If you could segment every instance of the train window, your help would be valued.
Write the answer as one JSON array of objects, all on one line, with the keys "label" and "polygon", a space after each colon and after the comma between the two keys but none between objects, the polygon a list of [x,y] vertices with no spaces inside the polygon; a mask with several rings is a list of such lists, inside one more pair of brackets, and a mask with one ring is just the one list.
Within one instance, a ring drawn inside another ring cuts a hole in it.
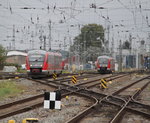
[{"label": "train window", "polygon": [[51,60],[52,60],[52,64],[56,63],[55,62],[54,59],[55,57],[56,56],[52,55]]},{"label": "train window", "polygon": [[107,64],[108,63],[108,59],[104,58],[100,59],[99,58],[99,63],[102,64]]}]

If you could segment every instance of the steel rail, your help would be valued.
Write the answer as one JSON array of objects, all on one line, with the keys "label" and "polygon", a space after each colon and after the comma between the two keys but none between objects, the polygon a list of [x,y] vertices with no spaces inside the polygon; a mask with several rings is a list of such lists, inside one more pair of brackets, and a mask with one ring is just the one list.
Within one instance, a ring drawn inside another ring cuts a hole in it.
[{"label": "steel rail", "polygon": [[[4,105],[1,105],[0,108],[1,106],[1,111],[2,109],[6,111],[7,112],[0,112],[0,119],[1,119],[12,116],[16,114],[17,114],[31,110],[37,107],[41,107],[43,104],[43,102],[44,94],[40,94],[29,98],[24,99],[14,102]],[[95,101],[96,104],[99,101],[94,97],[87,95],[89,94],[80,93],[78,92],[78,88],[74,88],[74,90],[71,89],[73,88],[67,88],[67,90],[66,88],[64,92],[64,89],[59,90],[62,91],[61,94],[63,91],[62,97],[64,98],[66,96],[75,94],[78,95],[83,96],[89,98],[90,98]],[[36,97],[41,99],[38,101],[35,100],[35,96]],[[28,104],[28,101],[31,102],[32,102],[33,99],[34,101],[33,103],[29,103],[29,105],[27,105]],[[24,103],[27,103],[27,104],[24,105],[26,106],[21,105]],[[16,107],[12,109],[14,110],[11,110],[11,107]],[[18,107],[15,105],[19,105],[19,107]],[[9,110],[6,109],[9,108]]]},{"label": "steel rail", "polygon": [[116,95],[130,87],[142,81],[143,80],[148,79],[150,76],[146,76],[148,77],[144,77],[126,86],[113,93],[112,95]]},{"label": "steel rail", "polygon": [[[97,100],[94,104],[85,110],[81,112],[77,115],[65,123],[77,123],[81,118],[86,117],[84,116],[93,110],[96,106],[97,106],[98,102]],[[94,98],[94,97],[93,96],[93,98]],[[96,98],[95,99],[96,101]]]},{"label": "steel rail", "polygon": [[[127,101],[121,98],[114,96],[117,94],[123,91],[127,88],[135,84],[136,84],[136,82],[140,82],[140,81],[148,78],[149,77],[145,77],[141,79],[131,84],[130,85],[130,86],[125,87],[115,92],[111,95],[105,95],[99,102],[99,104],[103,104],[103,103],[107,102],[114,105],[118,106],[122,108],[125,106],[125,108],[128,103],[129,102],[131,102],[129,101],[133,99],[129,98],[131,99]],[[123,108],[120,112],[120,113],[124,113],[125,112]],[[121,103],[119,105],[118,103],[118,99]],[[80,117],[80,121],[81,119],[82,118],[83,118],[83,114],[81,118],[80,116],[77,117]],[[75,119],[73,121],[77,121],[75,120],[76,118],[76,117],[74,117]],[[116,102],[117,99],[117,104]],[[130,109],[129,107],[128,110]],[[88,111],[87,113],[89,113]],[[79,118],[77,119],[79,120]],[[136,96],[136,93],[135,94]]]},{"label": "steel rail", "polygon": [[[132,102],[132,99],[138,96],[141,92],[141,91],[145,89],[150,82],[147,82],[147,83],[143,85],[141,89],[135,92],[131,97],[130,99],[129,97],[129,99],[126,103],[117,114],[110,122],[111,123],[117,123],[121,121],[126,111],[127,104],[128,106],[131,100]],[[132,110],[133,111],[133,110],[134,109],[128,108],[128,111],[130,109],[130,112]],[[147,116],[147,114],[143,112],[142,114],[146,114],[144,115]],[[138,112],[135,110],[134,110],[134,112],[137,112],[138,114],[140,113],[138,113],[139,111]],[[148,116],[150,119],[150,114]]]},{"label": "steel rail", "polygon": [[[101,83],[99,81],[103,78],[105,78],[106,80],[107,81],[114,80],[118,78],[124,77],[125,76],[129,74],[124,74],[126,75],[118,75],[120,76],[117,75],[113,76],[115,75],[104,77],[103,77],[92,80],[87,81],[83,83],[76,84],[76,86],[81,87],[83,87],[80,85],[85,85],[90,83],[91,85],[86,86],[86,88],[90,88]],[[97,83],[97,81],[98,81],[98,82]],[[92,84],[92,82],[93,82],[93,83]]]}]

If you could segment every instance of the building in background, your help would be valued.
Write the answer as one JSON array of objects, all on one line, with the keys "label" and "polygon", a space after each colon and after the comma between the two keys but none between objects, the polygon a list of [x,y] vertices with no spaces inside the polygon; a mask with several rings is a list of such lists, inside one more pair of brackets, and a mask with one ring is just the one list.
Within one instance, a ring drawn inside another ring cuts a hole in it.
[{"label": "building in background", "polygon": [[7,54],[6,62],[8,63],[12,63],[20,65],[25,64],[25,59],[27,55],[27,53],[26,52],[18,51],[9,51]]}]

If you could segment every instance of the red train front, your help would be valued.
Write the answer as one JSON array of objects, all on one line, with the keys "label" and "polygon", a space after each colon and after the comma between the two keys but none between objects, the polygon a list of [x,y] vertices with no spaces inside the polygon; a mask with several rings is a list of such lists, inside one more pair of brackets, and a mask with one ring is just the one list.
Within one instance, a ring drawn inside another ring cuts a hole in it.
[{"label": "red train front", "polygon": [[97,59],[96,64],[96,68],[99,73],[113,73],[111,72],[115,70],[115,63],[114,59],[108,56],[99,56]]},{"label": "red train front", "polygon": [[61,74],[63,66],[62,65],[62,55],[60,53],[52,52],[48,52],[44,50],[32,50],[28,52],[28,54],[26,58],[26,67],[28,75],[32,77],[33,78],[40,77],[44,77],[50,75],[54,73],[59,74]]}]

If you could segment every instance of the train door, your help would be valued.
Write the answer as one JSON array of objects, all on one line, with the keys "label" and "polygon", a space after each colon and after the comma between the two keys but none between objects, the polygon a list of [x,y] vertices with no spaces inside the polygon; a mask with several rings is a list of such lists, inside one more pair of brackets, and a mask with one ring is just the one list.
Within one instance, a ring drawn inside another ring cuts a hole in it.
[{"label": "train door", "polygon": [[49,55],[48,62],[49,66],[48,70],[49,68],[49,72],[51,75],[54,71],[55,67],[54,55],[55,54],[51,53]]}]

